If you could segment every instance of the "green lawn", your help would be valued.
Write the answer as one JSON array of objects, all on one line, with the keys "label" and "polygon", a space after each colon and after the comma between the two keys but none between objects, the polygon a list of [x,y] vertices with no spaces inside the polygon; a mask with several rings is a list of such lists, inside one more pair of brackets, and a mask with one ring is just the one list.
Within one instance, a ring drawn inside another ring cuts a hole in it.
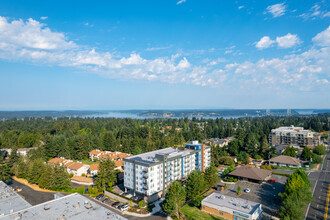
[{"label": "green lawn", "polygon": [[217,217],[207,213],[201,211],[199,208],[191,206],[188,204],[184,206],[183,206],[180,211],[190,220],[224,220],[223,218]]}]

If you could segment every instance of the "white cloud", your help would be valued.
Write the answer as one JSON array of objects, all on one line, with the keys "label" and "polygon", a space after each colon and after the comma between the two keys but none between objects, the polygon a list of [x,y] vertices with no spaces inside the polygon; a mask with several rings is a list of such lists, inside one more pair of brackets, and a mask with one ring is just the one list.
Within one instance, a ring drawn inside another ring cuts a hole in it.
[{"label": "white cloud", "polygon": [[[122,80],[136,80],[157,81],[169,83],[181,83],[225,88],[227,86],[237,86],[237,88],[246,90],[265,89],[272,91],[283,89],[288,89],[309,91],[315,88],[329,88],[330,74],[330,55],[329,28],[316,35],[313,39],[315,46],[309,50],[279,58],[261,59],[255,62],[245,61],[238,63],[228,63],[218,64],[226,61],[220,58],[208,61],[201,65],[197,65],[188,61],[188,58],[178,54],[169,55],[170,58],[159,57],[152,59],[146,59],[137,53],[133,52],[127,57],[121,57],[105,51],[101,52],[94,49],[89,49],[85,46],[79,45],[71,41],[62,33],[52,31],[45,25],[31,19],[26,21],[20,20],[9,21],[1,16],[0,18],[0,58],[7,60],[21,60],[41,64],[48,64],[75,67],[106,78],[116,78]],[[277,43],[284,47],[295,45],[298,40],[292,40],[294,35],[284,35]]]},{"label": "white cloud", "polygon": [[319,33],[312,39],[314,43],[318,45],[319,46],[330,46],[330,25],[327,29]]},{"label": "white cloud", "polygon": [[256,43],[256,47],[259,49],[263,49],[268,48],[276,41],[272,40],[271,40],[269,36],[265,36],[263,37]]},{"label": "white cloud", "polygon": [[277,37],[276,39],[277,45],[278,43],[278,47],[283,48],[290,48],[296,46],[296,45],[301,43],[301,41],[297,35],[294,35],[289,33],[286,35],[281,37]]},{"label": "white cloud", "polygon": [[318,17],[321,18],[330,17],[330,13],[329,11],[325,11],[321,10],[321,5],[319,4],[315,4],[309,11],[298,16],[304,18],[305,20],[310,19],[314,20],[315,19]]},{"label": "white cloud", "polygon": [[239,10],[243,9],[245,6],[239,6],[238,9]]},{"label": "white cloud", "polygon": [[147,51],[154,51],[165,50],[169,49],[174,45],[169,45],[171,46],[159,47],[153,47],[145,49]]},{"label": "white cloud", "polygon": [[178,5],[186,2],[186,0],[181,0],[176,3]]},{"label": "white cloud", "polygon": [[266,9],[266,13],[271,13],[274,18],[279,17],[285,14],[287,7],[284,3],[278,3],[280,4],[275,4],[267,7]]},{"label": "white cloud", "polygon": [[35,20],[29,19],[25,22],[21,20],[15,20],[9,23],[6,18],[0,16],[0,31],[1,33],[0,38],[0,42],[8,48],[16,49],[21,48],[46,49],[46,50],[63,49],[72,48],[77,46],[72,42],[67,40],[63,33],[52,32],[49,28]]},{"label": "white cloud", "polygon": [[49,18],[47,16],[43,16],[39,18],[42,20],[45,20]]}]

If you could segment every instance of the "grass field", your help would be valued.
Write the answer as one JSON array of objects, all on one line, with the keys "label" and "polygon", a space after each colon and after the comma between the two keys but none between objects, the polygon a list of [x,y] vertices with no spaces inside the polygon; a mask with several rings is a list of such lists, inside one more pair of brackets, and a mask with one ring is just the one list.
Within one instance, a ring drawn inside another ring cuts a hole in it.
[{"label": "grass field", "polygon": [[92,164],[101,163],[99,162],[95,162],[91,161],[88,159],[84,159],[80,161],[84,164],[90,165]]},{"label": "grass field", "polygon": [[182,207],[180,211],[190,220],[224,220],[223,218],[217,217],[207,213],[203,212],[199,209],[196,207],[191,206],[188,204],[183,207]]}]

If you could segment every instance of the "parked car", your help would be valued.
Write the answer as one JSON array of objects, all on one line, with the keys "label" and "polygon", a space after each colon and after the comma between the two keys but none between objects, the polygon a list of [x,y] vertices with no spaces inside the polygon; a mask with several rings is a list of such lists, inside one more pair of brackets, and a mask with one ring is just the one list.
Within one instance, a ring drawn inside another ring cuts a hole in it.
[{"label": "parked car", "polygon": [[120,205],[120,210],[123,211],[124,211],[128,210],[129,206],[130,205],[122,205],[121,207]]},{"label": "parked car", "polygon": [[273,179],[269,179],[268,181],[273,183],[277,182]]},{"label": "parked car", "polygon": [[98,200],[102,200],[100,199],[104,198],[104,195],[102,194],[100,194],[96,196],[97,201]]},{"label": "parked car", "polygon": [[120,204],[119,202],[116,202],[112,204],[112,208],[113,207],[117,208]]},{"label": "parked car", "polygon": [[104,198],[102,201],[102,203],[104,203],[110,200],[108,198]]},{"label": "parked car", "polygon": [[247,187],[244,191],[244,192],[249,193],[251,190],[248,188]]}]

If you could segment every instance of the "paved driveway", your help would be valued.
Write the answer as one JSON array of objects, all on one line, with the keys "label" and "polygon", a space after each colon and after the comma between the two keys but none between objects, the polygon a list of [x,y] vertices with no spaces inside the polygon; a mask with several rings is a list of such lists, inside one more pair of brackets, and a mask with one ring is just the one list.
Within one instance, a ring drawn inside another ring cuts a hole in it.
[{"label": "paved driveway", "polygon": [[[288,178],[284,176],[272,175],[272,179],[276,181],[275,183],[265,182],[261,184],[253,183],[246,181],[239,181],[235,184],[231,185],[228,184],[228,189],[220,193],[230,196],[241,198],[260,203],[263,205],[263,209],[265,214],[275,216],[277,215],[277,209],[279,208],[281,201],[277,194],[284,191],[284,185],[287,179]],[[240,196],[237,195],[237,187],[240,186],[242,190],[242,192]],[[243,191],[248,188],[250,189],[249,194]]]},{"label": "paved driveway", "polygon": [[22,191],[18,193],[19,195],[23,196],[26,200],[28,202],[32,205],[35,205],[49,201],[54,199],[54,193],[36,191],[29,187],[14,180],[13,179],[11,184],[8,185],[15,189],[22,189]]}]

